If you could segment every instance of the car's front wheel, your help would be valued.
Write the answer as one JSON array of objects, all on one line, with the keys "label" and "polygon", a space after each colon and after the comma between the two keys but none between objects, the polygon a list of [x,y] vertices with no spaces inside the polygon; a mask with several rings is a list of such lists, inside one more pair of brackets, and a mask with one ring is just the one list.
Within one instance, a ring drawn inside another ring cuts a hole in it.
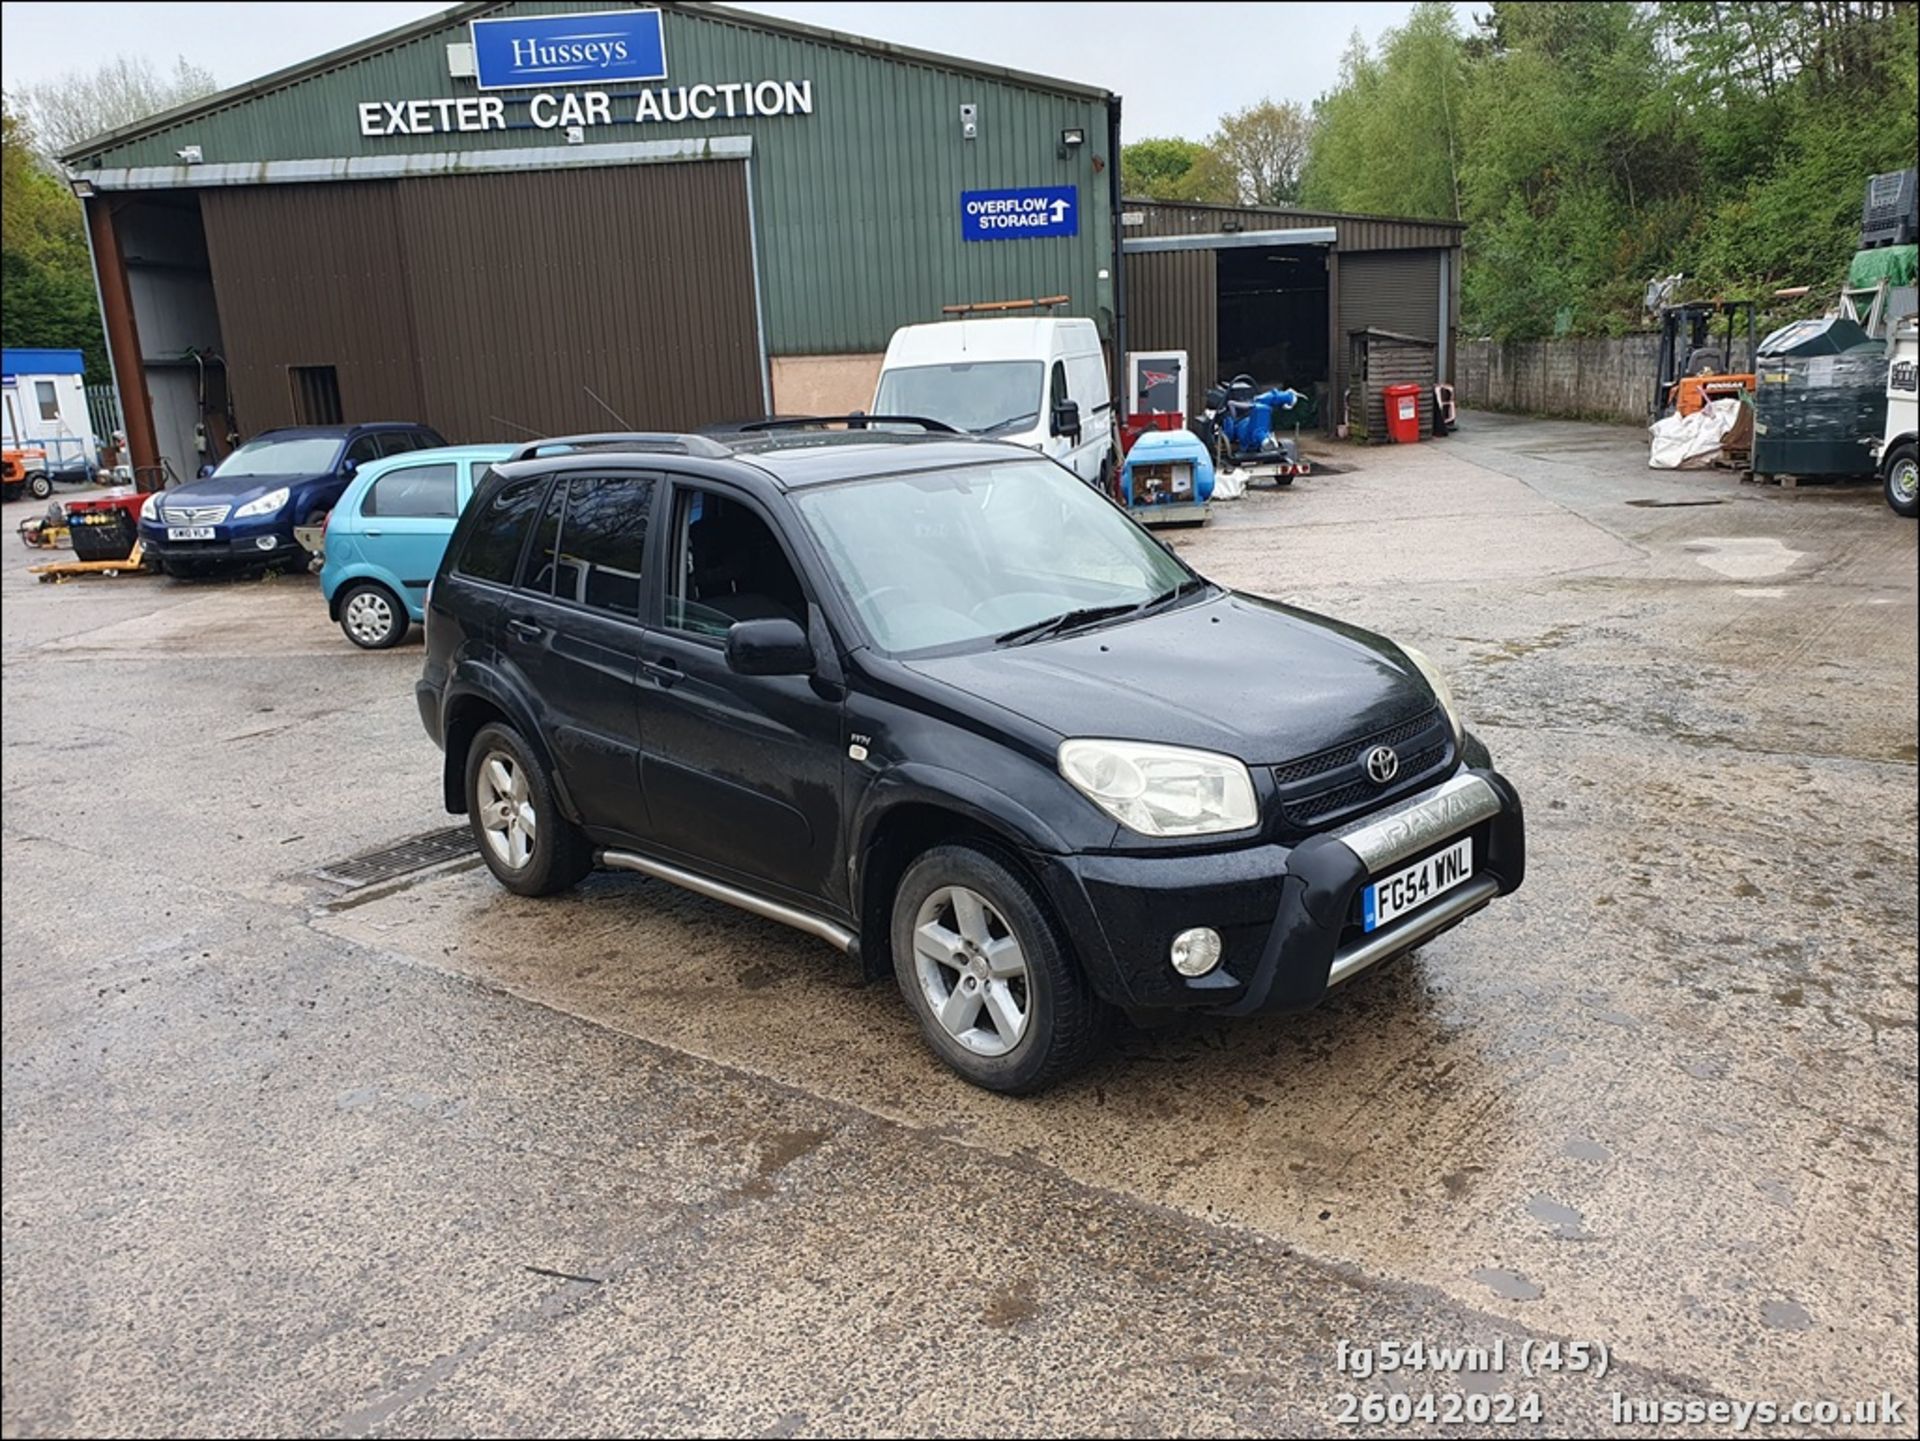
[{"label": "car's front wheel", "polygon": [[405,606],[387,587],[372,582],[353,584],[342,598],[339,612],[341,628],[348,639],[360,648],[372,650],[392,648],[405,637],[409,624],[409,616]]},{"label": "car's front wheel", "polygon": [[1907,441],[1894,448],[1885,465],[1885,491],[1887,502],[1896,513],[1906,518],[1915,518],[1920,512],[1920,455],[1914,442]]},{"label": "car's front wheel", "polygon": [[907,869],[895,895],[891,933],[896,978],[931,1047],[963,1078],[988,1090],[1027,1095],[1047,1088],[1076,1071],[1098,1051],[1107,1034],[1108,1010],[1090,988],[1043,899],[1027,880],[996,855],[970,845],[943,845],[926,852]]},{"label": "car's front wheel", "polygon": [[511,726],[495,723],[480,728],[469,747],[466,782],[469,818],[480,853],[497,880],[510,891],[527,896],[549,895],[572,887],[593,868],[592,850],[584,835],[560,812],[549,780],[524,739]]}]

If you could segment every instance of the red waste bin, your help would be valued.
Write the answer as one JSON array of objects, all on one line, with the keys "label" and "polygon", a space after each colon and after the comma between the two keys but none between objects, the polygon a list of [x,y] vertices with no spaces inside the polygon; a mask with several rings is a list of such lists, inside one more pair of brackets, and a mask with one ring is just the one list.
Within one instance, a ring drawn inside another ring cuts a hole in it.
[{"label": "red waste bin", "polygon": [[1386,426],[1390,439],[1396,443],[1410,443],[1419,441],[1418,401],[1422,387],[1416,383],[1385,386],[1382,392],[1385,404]]}]

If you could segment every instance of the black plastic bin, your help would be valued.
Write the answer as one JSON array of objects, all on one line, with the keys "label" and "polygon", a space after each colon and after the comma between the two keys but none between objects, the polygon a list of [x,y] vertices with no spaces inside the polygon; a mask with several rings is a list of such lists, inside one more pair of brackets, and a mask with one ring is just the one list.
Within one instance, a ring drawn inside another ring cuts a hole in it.
[{"label": "black plastic bin", "polygon": [[72,546],[76,559],[84,561],[109,561],[126,559],[130,555],[137,537],[136,521],[124,509],[111,509],[84,511],[69,510],[68,521]]}]

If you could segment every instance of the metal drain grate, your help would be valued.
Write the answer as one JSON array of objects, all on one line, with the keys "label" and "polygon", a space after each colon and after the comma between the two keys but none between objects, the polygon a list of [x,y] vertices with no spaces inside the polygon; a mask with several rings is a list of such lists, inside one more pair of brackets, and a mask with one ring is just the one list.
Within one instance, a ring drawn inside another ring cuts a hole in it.
[{"label": "metal drain grate", "polygon": [[346,887],[359,887],[391,879],[447,861],[476,854],[472,831],[463,825],[426,833],[389,846],[317,868],[312,874],[321,880]]}]

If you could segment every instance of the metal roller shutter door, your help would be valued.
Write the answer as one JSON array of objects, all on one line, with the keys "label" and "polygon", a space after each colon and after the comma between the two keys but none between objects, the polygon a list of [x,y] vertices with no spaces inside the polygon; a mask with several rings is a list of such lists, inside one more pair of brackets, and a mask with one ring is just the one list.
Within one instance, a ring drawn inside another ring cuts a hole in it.
[{"label": "metal roller shutter door", "polygon": [[1376,252],[1341,252],[1339,258],[1339,386],[1343,391],[1350,382],[1350,335],[1355,329],[1374,328],[1440,341],[1442,254],[1438,249]]}]

